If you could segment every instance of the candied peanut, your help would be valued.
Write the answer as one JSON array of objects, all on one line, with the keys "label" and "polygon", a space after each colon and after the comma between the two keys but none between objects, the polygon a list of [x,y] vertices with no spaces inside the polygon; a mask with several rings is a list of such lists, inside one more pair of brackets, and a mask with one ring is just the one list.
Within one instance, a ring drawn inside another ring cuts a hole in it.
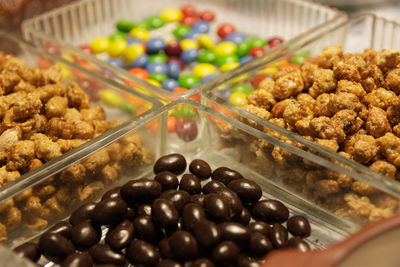
[{"label": "candied peanut", "polygon": [[363,101],[367,104],[375,106],[385,110],[390,106],[396,106],[400,105],[400,101],[399,99],[394,92],[387,90],[383,88],[378,88],[380,89],[375,90],[370,93],[367,94],[363,99]]},{"label": "candied peanut", "polygon": [[275,84],[273,89],[271,92],[275,99],[280,100],[282,100],[288,98],[292,96],[295,96],[302,92],[304,85],[303,80],[301,74],[299,70],[297,70],[283,75],[275,80]]},{"label": "candied peanut", "polygon": [[90,99],[88,95],[82,90],[76,82],[70,82],[66,87],[66,95],[68,99],[68,106],[76,108],[80,110],[82,109],[86,109],[90,108]]},{"label": "candied peanut", "polygon": [[42,104],[40,100],[37,96],[32,93],[28,93],[25,98],[24,98],[17,102],[15,102],[9,110],[5,112],[4,116],[3,121],[7,123],[8,122],[16,121],[28,118],[34,116],[34,115],[39,113],[42,106]]},{"label": "candied peanut", "polygon": [[96,182],[90,183],[90,184],[80,190],[78,190],[79,198],[79,199],[81,202],[95,199],[98,195],[100,193],[104,190],[104,185],[102,182],[98,181]]},{"label": "candied peanut", "polygon": [[39,186],[35,186],[34,191],[34,195],[42,199],[45,199],[51,195],[56,191],[56,189],[54,185],[37,185]]},{"label": "candied peanut", "polygon": [[34,94],[39,97],[42,102],[45,103],[51,98],[55,96],[64,96],[65,94],[65,88],[62,84],[56,83],[58,84],[48,84],[37,88],[32,94]]},{"label": "candied peanut", "polygon": [[351,134],[356,132],[362,127],[363,123],[364,123],[362,119],[358,117],[356,112],[352,110],[346,109],[337,112],[332,118],[332,120],[342,127],[346,134]]},{"label": "candied peanut", "polygon": [[286,122],[290,124],[291,126],[295,126],[295,125],[298,120],[307,119],[311,119],[313,116],[313,112],[311,108],[306,102],[298,101],[292,101],[287,104],[282,114],[282,116]]},{"label": "candied peanut", "polygon": [[32,189],[31,187],[18,194],[14,197],[15,201],[18,202],[25,202],[28,198],[32,196]]},{"label": "candied peanut", "polygon": [[32,159],[29,165],[29,170],[31,171],[38,168],[39,167],[43,165],[43,164],[39,159],[35,158],[33,159]]},{"label": "candied peanut", "polygon": [[4,222],[3,222],[7,229],[11,230],[12,229],[19,225],[21,223],[22,217],[21,211],[17,208],[12,206],[4,216],[5,218]]},{"label": "candied peanut", "polygon": [[311,120],[310,125],[311,129],[314,131],[314,135],[317,136],[322,139],[335,139],[339,144],[343,142],[345,139],[345,134],[342,128],[334,121],[327,117],[321,116],[322,117],[315,118]]},{"label": "candied peanut", "polygon": [[76,122],[74,121],[79,121],[83,120],[83,117],[81,113],[75,108],[67,108],[63,116],[66,122],[71,123]]},{"label": "candied peanut", "polygon": [[31,134],[35,133],[44,132],[45,132],[47,124],[47,118],[43,115],[39,114],[35,114],[33,117],[34,122],[33,126],[31,130]]},{"label": "candied peanut", "polygon": [[367,64],[361,54],[351,54],[347,53],[343,55],[343,58],[346,63],[353,65],[360,71],[361,71],[366,68]]},{"label": "candied peanut", "polygon": [[319,68],[315,70],[313,77],[313,83],[311,87],[309,89],[309,94],[314,98],[323,93],[328,93],[332,91],[336,88],[336,79],[334,78],[334,74],[332,70],[328,69],[325,69]]},{"label": "candied peanut", "polygon": [[353,65],[345,62],[346,61],[339,61],[339,62],[335,64],[333,68],[334,76],[336,80],[347,80],[351,81],[358,82],[361,80],[361,76],[356,66]]},{"label": "candied peanut", "polygon": [[101,171],[101,173],[102,181],[107,185],[111,184],[117,180],[118,178],[118,172],[116,169],[109,165],[106,165]]},{"label": "candied peanut", "polygon": [[[260,107],[251,104],[247,104],[241,107],[243,108],[243,109],[262,118],[263,119],[268,120],[270,117],[271,119],[271,113],[264,109]],[[242,120],[247,124],[255,128],[262,130],[263,128],[263,126],[252,120],[243,118],[239,118]]]},{"label": "candied peanut", "polygon": [[396,136],[391,133],[386,133],[385,135],[377,139],[377,143],[380,145],[380,149],[381,151],[388,161],[397,167],[400,167],[400,138]]},{"label": "candied peanut", "polygon": [[35,153],[34,146],[34,142],[29,140],[23,140],[15,142],[11,147],[10,150],[8,157],[7,168],[8,171],[21,170],[28,168],[31,161],[34,157]]},{"label": "candied peanut", "polygon": [[80,184],[84,182],[86,175],[86,170],[85,166],[81,163],[75,163],[67,168],[61,172],[59,180],[64,184],[68,185],[71,184],[75,185],[76,184]]},{"label": "candied peanut", "polygon": [[121,153],[120,155],[121,145],[119,142],[115,142],[111,144],[107,147],[107,150],[109,154],[110,160],[114,162],[119,162],[122,158]]},{"label": "candied peanut", "polygon": [[46,161],[48,161],[57,157],[61,155],[61,151],[59,146],[54,142],[51,141],[46,135],[37,133],[39,134],[34,134],[31,138],[31,140],[33,140],[35,144],[35,155],[37,158],[42,159]]},{"label": "candied peanut", "polygon": [[351,189],[355,192],[359,194],[359,195],[368,196],[379,193],[380,191],[376,188],[373,186],[362,181],[353,181]]},{"label": "candied peanut", "polygon": [[376,161],[369,166],[369,168],[377,172],[389,177],[395,180],[396,172],[397,171],[395,166],[387,162],[382,160],[377,160],[379,161]]},{"label": "candied peanut", "polygon": [[285,109],[288,104],[295,101],[296,100],[290,99],[286,99],[277,103],[272,107],[271,112],[273,116],[273,117],[277,118],[282,117],[283,113]]},{"label": "candied peanut", "polygon": [[314,135],[314,131],[311,129],[310,124],[312,118],[304,118],[306,119],[301,119],[297,121],[296,121],[295,125],[296,131],[300,134],[304,136],[312,136]]},{"label": "candied peanut", "polygon": [[2,71],[6,70],[8,71],[17,73],[19,75],[24,74],[26,70],[26,65],[24,61],[19,58],[15,57],[11,55],[6,55],[4,59],[3,57],[4,62],[3,60],[2,65]]},{"label": "candied peanut", "polygon": [[338,93],[342,92],[351,93],[355,95],[360,98],[366,95],[366,93],[364,89],[361,84],[356,82],[345,80],[340,80],[337,85],[337,88],[336,92]]},{"label": "candied peanut", "polygon": [[379,151],[378,142],[373,136],[362,134],[353,134],[345,141],[344,146],[344,151],[352,156],[354,160],[359,162],[365,164],[369,163],[376,155]]},{"label": "candied peanut", "polygon": [[364,51],[361,55],[367,64],[368,65],[376,65],[376,61],[375,61],[377,53],[377,52],[371,49],[367,48],[368,49],[364,49]]},{"label": "candied peanut", "polygon": [[377,65],[373,64],[368,64],[365,69],[361,71],[361,79],[362,77],[361,83],[366,92],[370,92],[377,89],[378,88],[385,87],[385,83],[384,78],[382,72]]},{"label": "candied peanut", "polygon": [[331,99],[330,95],[326,93],[319,95],[316,99],[314,110],[314,113],[319,116],[330,116],[333,114],[330,110],[329,107]]},{"label": "candied peanut", "polygon": [[385,79],[386,85],[393,91],[398,95],[400,94],[400,68],[396,68],[387,72]]},{"label": "candied peanut", "polygon": [[99,105],[95,105],[94,107],[90,108],[81,109],[80,112],[82,116],[83,120],[89,121],[98,120],[105,120],[106,116],[104,109]]},{"label": "candied peanut", "polygon": [[47,103],[45,105],[46,112],[46,116],[47,118],[58,117],[63,116],[68,106],[68,99],[65,97],[57,96],[53,96],[53,97],[49,99]]},{"label": "candied peanut", "polygon": [[257,89],[262,90],[269,92],[271,92],[273,89],[275,84],[274,80],[268,77],[266,78],[260,82]]},{"label": "candied peanut", "polygon": [[[110,158],[106,149],[103,149],[99,151],[86,158],[83,162],[83,164],[88,174],[95,174],[106,165],[107,165],[110,160]],[[138,155],[136,155],[131,155],[131,157],[134,157]],[[130,151],[134,154],[135,151]],[[123,153],[123,151],[120,152]]]},{"label": "candied peanut", "polygon": [[61,150],[62,153],[64,153],[76,147],[77,147],[85,142],[86,142],[86,140],[80,139],[73,139],[69,140],[63,139],[58,139],[56,142],[59,146]]},{"label": "candied peanut", "polygon": [[396,105],[398,106],[389,106],[386,111],[387,116],[388,120],[392,127],[400,123],[400,105]]},{"label": "candied peanut", "polygon": [[30,216],[34,216],[39,215],[43,207],[41,203],[41,201],[39,197],[35,196],[32,196],[28,198],[25,204],[22,209],[24,212],[24,214],[29,214]]},{"label": "candied peanut", "polygon": [[327,105],[329,110],[331,114],[334,114],[341,110],[346,109],[353,110],[357,112],[361,110],[363,106],[360,102],[359,98],[355,95],[351,93],[347,93],[341,92],[340,93],[334,94],[330,94],[330,100]]},{"label": "candied peanut", "polygon": [[73,199],[73,197],[71,189],[72,188],[62,187],[58,189],[54,196],[61,205],[66,205],[70,203]]},{"label": "candied peanut", "polygon": [[317,62],[319,67],[327,69],[332,69],[334,65],[338,62],[343,58],[343,54],[342,47],[340,46],[333,46],[329,47],[325,47],[321,53],[317,56]]},{"label": "candied peanut", "polygon": [[21,176],[19,172],[17,171],[8,171],[6,168],[6,166],[4,166],[0,168],[0,186],[2,186],[7,183],[13,181]]},{"label": "candied peanut", "polygon": [[36,217],[31,219],[26,223],[26,227],[33,230],[45,229],[47,227],[48,223],[48,221],[44,219]]},{"label": "candied peanut", "polygon": [[336,193],[340,191],[339,185],[337,181],[333,180],[323,179],[324,180],[320,180],[316,181],[315,186],[316,193],[318,196],[322,196],[326,197],[328,195]]},{"label": "candied peanut", "polygon": [[376,138],[380,137],[384,135],[388,132],[391,132],[391,127],[387,119],[385,111],[377,107],[371,105],[369,108],[368,113],[368,117],[365,123],[365,127],[367,131],[368,134],[373,136]]},{"label": "candied peanut", "polygon": [[301,66],[302,76],[304,83],[304,88],[306,89],[310,87],[313,84],[314,80],[314,73],[315,71],[318,67],[318,65],[311,63],[307,63],[309,62],[305,63]]},{"label": "candied peanut", "polygon": [[60,204],[55,196],[51,197],[44,202],[44,206],[48,208],[51,211],[52,217],[58,217],[63,215],[66,211],[66,209],[61,205]]},{"label": "candied peanut", "polygon": [[8,240],[7,235],[7,230],[4,224],[0,223],[0,243],[4,242]]},{"label": "candied peanut", "polygon": [[329,149],[334,152],[337,152],[339,148],[339,146],[336,140],[334,139],[322,139],[316,138],[315,140],[315,144],[316,143]]},{"label": "candied peanut", "polygon": [[89,139],[93,138],[94,133],[94,129],[91,123],[84,121],[77,121],[73,123],[74,129],[74,138],[79,139]]},{"label": "candied peanut", "polygon": [[385,72],[389,69],[390,69],[394,68],[398,66],[400,62],[400,52],[395,50],[388,49],[384,49],[382,50],[376,54],[375,61],[376,61],[376,65],[378,65],[383,72]]},{"label": "candied peanut", "polygon": [[10,199],[8,199],[0,203],[0,213],[5,213],[11,208],[14,206],[14,201],[11,197]]},{"label": "candied peanut", "polygon": [[257,90],[256,90],[249,94],[247,98],[249,103],[255,106],[269,110],[276,104],[276,101],[274,97],[271,92],[264,90],[259,90],[261,89]]},{"label": "candied peanut", "polygon": [[21,77],[17,74],[14,72],[6,71],[2,71],[0,74],[0,95],[5,95],[11,93],[14,89],[15,86],[21,82]]}]

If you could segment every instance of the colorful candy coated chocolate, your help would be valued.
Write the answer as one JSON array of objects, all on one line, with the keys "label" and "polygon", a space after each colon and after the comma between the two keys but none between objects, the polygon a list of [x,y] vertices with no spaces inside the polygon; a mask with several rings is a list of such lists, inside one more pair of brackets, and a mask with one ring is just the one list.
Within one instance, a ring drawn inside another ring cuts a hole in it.
[{"label": "colorful candy coated chocolate", "polygon": [[141,44],[132,44],[125,49],[123,53],[124,57],[126,63],[131,63],[139,56],[145,54],[145,49],[143,45]]},{"label": "colorful candy coated chocolate", "polygon": [[248,84],[244,83],[239,83],[241,84],[238,84],[231,88],[231,93],[240,92],[245,93],[243,94],[249,95],[253,90],[252,86]]},{"label": "colorful candy coated chocolate", "polygon": [[220,68],[221,73],[223,73],[231,70],[236,68],[241,64],[238,62],[229,62],[224,64],[220,67]]},{"label": "colorful candy coated chocolate", "polygon": [[167,73],[169,77],[174,79],[178,79],[179,76],[181,71],[181,68],[178,62],[174,61],[167,63]]},{"label": "colorful candy coated chocolate", "polygon": [[113,106],[118,106],[123,100],[120,96],[110,91],[106,90],[101,90],[100,93],[100,98],[106,105]]},{"label": "colorful candy coated chocolate", "polygon": [[208,33],[210,29],[210,23],[208,21],[200,20],[193,25],[192,30],[193,30],[200,33]]},{"label": "colorful candy coated chocolate", "polygon": [[182,24],[189,25],[187,26],[192,26],[196,23],[197,19],[195,16],[189,15],[184,15],[184,16],[179,22]]},{"label": "colorful candy coated chocolate", "polygon": [[151,73],[149,76],[150,79],[158,81],[160,83],[161,83],[169,78],[168,77],[168,76],[164,74],[160,73],[158,73],[154,72],[156,73]]},{"label": "colorful candy coated chocolate", "polygon": [[255,47],[250,50],[250,54],[254,57],[258,57],[263,55],[266,51],[263,47]]},{"label": "colorful candy coated chocolate", "polygon": [[186,64],[188,64],[194,61],[195,61],[198,56],[198,49],[191,49],[183,51],[180,57],[181,60]]},{"label": "colorful candy coated chocolate", "polygon": [[245,105],[247,102],[247,95],[245,93],[241,92],[233,92],[229,99],[229,102],[235,105],[240,106]]},{"label": "colorful candy coated chocolate", "polygon": [[199,44],[198,41],[190,39],[185,39],[180,42],[180,45],[183,51],[191,49],[197,49],[199,48]]},{"label": "colorful candy coated chocolate", "polygon": [[122,32],[127,33],[134,27],[134,23],[131,21],[126,19],[122,19],[122,20],[117,21],[116,26],[117,29]]},{"label": "colorful candy coated chocolate", "polygon": [[179,57],[182,52],[182,50],[181,46],[179,42],[174,40],[170,42],[166,45],[165,52],[168,56],[172,56]]},{"label": "colorful candy coated chocolate", "polygon": [[108,50],[107,50],[109,55],[112,57],[117,57],[121,56],[124,51],[127,47],[127,43],[125,39],[119,38],[121,39],[116,39],[109,44]]},{"label": "colorful candy coated chocolate", "polygon": [[179,87],[179,84],[177,80],[173,79],[167,79],[162,82],[162,87],[167,90],[169,91],[173,91],[175,88]]},{"label": "colorful candy coated chocolate", "polygon": [[268,44],[270,48],[273,48],[278,45],[282,43],[283,43],[283,39],[279,37],[275,37],[273,38],[272,38],[268,40]]},{"label": "colorful candy coated chocolate", "polygon": [[130,66],[132,68],[144,68],[149,61],[149,57],[146,53],[135,58]]},{"label": "colorful candy coated chocolate", "polygon": [[194,75],[192,74],[187,74],[179,77],[178,82],[180,86],[185,88],[189,89],[196,85],[200,83],[200,79]]},{"label": "colorful candy coated chocolate", "polygon": [[250,39],[249,42],[251,48],[258,47],[263,47],[267,44],[266,40],[263,39],[258,37],[254,37]]},{"label": "colorful candy coated chocolate", "polygon": [[157,87],[162,87],[161,83],[158,82],[158,81],[151,79],[146,79],[147,82]]},{"label": "colorful candy coated chocolate", "polygon": [[218,36],[223,39],[228,35],[236,31],[233,25],[228,23],[225,23],[220,25],[217,31]]},{"label": "colorful candy coated chocolate", "polygon": [[129,70],[130,73],[135,76],[141,79],[146,80],[149,76],[149,74],[145,69],[141,68],[133,68]]},{"label": "colorful candy coated chocolate", "polygon": [[193,71],[194,75],[195,75],[201,79],[209,75],[214,74],[215,74],[217,70],[215,66],[211,64],[207,63],[201,63],[194,67]]},{"label": "colorful candy coated chocolate", "polygon": [[147,63],[146,69],[150,74],[153,73],[158,73],[167,74],[167,65],[166,63],[158,62],[152,62],[148,64]]},{"label": "colorful candy coated chocolate", "polygon": [[164,9],[161,13],[161,17],[164,21],[169,22],[177,22],[181,20],[183,16],[183,12],[181,10],[174,8],[166,8],[168,9]]},{"label": "colorful candy coated chocolate", "polygon": [[215,52],[211,50],[203,50],[198,56],[197,60],[202,63],[211,63],[215,62],[215,61],[217,57]]},{"label": "colorful candy coated chocolate", "polygon": [[149,28],[153,29],[157,29],[163,26],[164,26],[165,22],[161,17],[157,16],[151,16],[146,19],[146,22]]},{"label": "colorful candy coated chocolate", "polygon": [[176,38],[181,39],[185,37],[189,32],[191,29],[191,27],[185,24],[180,24],[173,30],[173,34]]},{"label": "colorful candy coated chocolate", "polygon": [[153,54],[155,55],[150,55],[149,58],[149,62],[161,62],[166,63],[167,61],[167,56],[164,54]]},{"label": "colorful candy coated chocolate", "polygon": [[181,11],[182,11],[184,15],[191,16],[196,16],[196,10],[194,6],[190,5],[185,5],[181,7]]},{"label": "colorful candy coated chocolate", "polygon": [[137,112],[137,108],[131,103],[126,101],[122,101],[119,105],[119,109],[120,108],[126,112],[130,114],[135,114]]},{"label": "colorful candy coated chocolate", "polygon": [[199,18],[202,20],[208,21],[210,22],[214,20],[215,18],[215,13],[211,11],[206,10],[204,11],[199,14]]},{"label": "colorful candy coated chocolate", "polygon": [[150,38],[150,34],[149,33],[146,29],[142,28],[134,28],[130,31],[130,35],[133,37],[141,40],[144,41],[148,40]]},{"label": "colorful candy coated chocolate", "polygon": [[215,47],[215,43],[209,35],[205,34],[200,34],[198,40],[201,47],[208,49],[213,49]]},{"label": "colorful candy coated chocolate", "polygon": [[109,40],[112,41],[119,39],[126,39],[126,36],[124,32],[123,32],[118,31],[114,33],[109,36]]},{"label": "colorful candy coated chocolate", "polygon": [[91,43],[90,42],[90,47],[95,54],[102,53],[107,51],[110,43],[109,39],[106,37],[98,37],[94,39],[93,39]]},{"label": "colorful candy coated chocolate", "polygon": [[246,40],[246,39],[245,35],[240,33],[235,33],[235,32],[230,34],[225,37],[225,41],[229,41],[235,43],[237,45],[242,42]]},{"label": "colorful candy coated chocolate", "polygon": [[220,56],[216,58],[216,64],[220,67],[225,64],[227,63],[234,62],[238,62],[239,59],[237,55],[235,54],[232,55]]},{"label": "colorful candy coated chocolate", "polygon": [[247,55],[248,55],[249,52],[251,48],[250,47],[250,43],[246,41],[239,43],[237,47],[237,51],[236,52],[239,57],[243,57]]},{"label": "colorful candy coated chocolate", "polygon": [[166,45],[165,40],[159,37],[155,37],[150,39],[146,42],[146,49],[147,53],[154,54],[159,52],[160,51],[165,49]]},{"label": "colorful candy coated chocolate", "polygon": [[215,49],[215,52],[217,56],[224,56],[231,55],[236,53],[237,47],[234,42],[224,41],[217,45]]}]

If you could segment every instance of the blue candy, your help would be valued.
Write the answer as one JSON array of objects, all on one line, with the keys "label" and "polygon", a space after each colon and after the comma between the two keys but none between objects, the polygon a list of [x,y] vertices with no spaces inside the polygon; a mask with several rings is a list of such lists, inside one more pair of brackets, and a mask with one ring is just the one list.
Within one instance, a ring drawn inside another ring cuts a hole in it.
[{"label": "blue candy", "polygon": [[142,40],[135,38],[128,38],[127,41],[127,46],[129,46],[136,43],[139,44],[143,43],[142,42]]},{"label": "blue candy", "polygon": [[137,57],[132,63],[130,67],[131,68],[144,68],[148,62],[149,56],[147,54],[143,54],[143,55]]},{"label": "blue candy", "polygon": [[203,78],[201,80],[202,83],[209,81],[217,77],[219,75],[213,74],[206,76]]},{"label": "blue candy", "polygon": [[158,37],[157,37],[149,39],[146,43],[146,51],[151,54],[153,54],[157,53],[161,50],[165,49],[166,45],[165,41],[162,38]]},{"label": "blue candy", "polygon": [[111,65],[121,68],[125,67],[124,66],[123,62],[120,59],[116,58],[110,58],[109,60],[108,58],[108,63]]},{"label": "blue candy", "polygon": [[253,59],[253,57],[251,56],[245,56],[241,58],[240,57],[239,63],[242,64],[243,64]]},{"label": "blue candy", "polygon": [[170,78],[177,79],[178,79],[179,75],[180,75],[181,69],[179,63],[173,61],[169,63],[168,62],[167,69],[168,69],[167,74]]},{"label": "blue candy", "polygon": [[185,39],[190,39],[197,40],[199,39],[199,35],[202,33],[192,30],[190,31],[189,31],[187,35],[186,34]]},{"label": "blue candy", "polygon": [[150,74],[153,73],[161,73],[167,75],[167,64],[160,62],[152,62],[146,65],[146,69]]},{"label": "blue candy", "polygon": [[192,26],[192,30],[201,33],[208,33],[210,29],[210,23],[206,21],[203,20],[199,20]]},{"label": "blue candy", "polygon": [[179,82],[178,84],[177,80],[171,79],[167,79],[162,82],[162,87],[167,90],[171,91],[177,87],[179,87]]},{"label": "blue candy", "polygon": [[181,60],[186,64],[188,64],[196,60],[198,55],[198,49],[189,49],[184,51],[183,51],[180,56]]},{"label": "blue candy", "polygon": [[225,41],[229,41],[234,43],[238,45],[240,43],[246,40],[246,39],[245,35],[244,35],[240,33],[233,33],[229,34],[229,35],[225,37]]}]

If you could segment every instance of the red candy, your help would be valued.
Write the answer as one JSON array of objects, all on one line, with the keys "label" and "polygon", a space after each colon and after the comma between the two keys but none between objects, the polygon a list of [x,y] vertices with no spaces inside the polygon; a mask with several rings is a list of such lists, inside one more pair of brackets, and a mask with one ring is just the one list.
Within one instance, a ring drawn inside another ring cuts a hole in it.
[{"label": "red candy", "polygon": [[259,83],[264,80],[264,79],[268,77],[268,74],[257,74],[259,75],[255,75],[251,80],[251,83],[253,87],[254,88],[258,88]]},{"label": "red candy", "polygon": [[228,35],[236,31],[233,25],[226,23],[225,24],[221,24],[219,28],[218,29],[217,33],[219,37],[223,39]]},{"label": "red candy", "polygon": [[197,20],[195,16],[190,15],[186,15],[181,19],[180,23],[185,24],[191,26],[195,24]]},{"label": "red candy", "polygon": [[171,57],[179,57],[182,52],[182,50],[181,46],[179,42],[174,41],[167,44],[165,50],[166,54]]},{"label": "red candy", "polygon": [[214,20],[215,16],[216,15],[212,12],[207,10],[205,11],[204,11],[199,14],[199,18],[202,20],[208,21],[210,22]]},{"label": "red candy", "polygon": [[89,45],[80,45],[78,48],[83,51],[90,54],[93,54],[93,50],[91,49]]},{"label": "red candy", "polygon": [[264,48],[260,47],[255,47],[250,50],[250,54],[254,57],[258,57],[264,54],[266,50]]},{"label": "red candy", "polygon": [[48,42],[44,44],[43,47],[45,49],[49,52],[53,54],[61,54],[61,52],[59,48],[56,44],[52,44],[51,42]]},{"label": "red candy", "polygon": [[167,60],[167,64],[171,62],[175,62],[174,61],[178,63],[180,66],[181,70],[183,70],[185,66],[184,62],[179,58],[175,57],[169,57]]},{"label": "red candy", "polygon": [[196,16],[196,10],[194,6],[190,5],[186,5],[182,7],[181,10],[182,11],[184,15],[189,16]]},{"label": "red candy", "polygon": [[147,79],[149,76],[149,74],[145,69],[141,68],[133,68],[129,70],[130,73],[135,76],[141,79]]},{"label": "red candy", "polygon": [[279,37],[273,37],[275,38],[270,38],[272,39],[268,40],[269,47],[272,48],[273,48],[278,45],[282,43],[283,43],[283,39]]}]

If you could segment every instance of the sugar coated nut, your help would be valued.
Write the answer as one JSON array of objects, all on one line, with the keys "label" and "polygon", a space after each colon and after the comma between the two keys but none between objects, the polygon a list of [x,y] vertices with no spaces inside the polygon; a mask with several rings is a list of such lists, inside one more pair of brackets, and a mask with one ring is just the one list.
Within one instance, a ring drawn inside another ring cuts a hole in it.
[{"label": "sugar coated nut", "polygon": [[247,104],[247,95],[245,93],[241,92],[233,92],[229,99],[229,102],[233,104],[238,106],[242,106],[246,104]]},{"label": "sugar coated nut", "polygon": [[217,55],[218,56],[223,56],[235,54],[237,50],[237,47],[235,43],[229,41],[225,41],[220,43],[215,47],[215,52]]},{"label": "sugar coated nut", "polygon": [[93,39],[91,43],[90,42],[90,47],[95,54],[106,52],[108,50],[110,43],[109,39],[106,37],[98,37],[94,39]]},{"label": "sugar coated nut", "polygon": [[143,41],[147,41],[150,37],[150,35],[148,31],[146,29],[142,28],[134,28],[130,31],[130,35],[135,38],[139,39]]},{"label": "sugar coated nut", "polygon": [[209,75],[214,74],[215,74],[217,70],[216,69],[214,65],[207,63],[201,63],[194,67],[193,71],[194,75],[195,75],[200,78],[203,78]]},{"label": "sugar coated nut", "polygon": [[154,167],[153,169],[155,174],[157,174],[163,171],[169,171],[173,173],[178,175],[183,173],[185,170],[187,165],[186,160],[181,154],[176,153],[172,153],[161,157],[155,162]]},{"label": "sugar coated nut", "polygon": [[173,8],[166,8],[168,9],[164,9],[161,13],[161,17],[164,21],[169,22],[176,22],[180,21],[183,17],[183,13],[181,10]]}]

